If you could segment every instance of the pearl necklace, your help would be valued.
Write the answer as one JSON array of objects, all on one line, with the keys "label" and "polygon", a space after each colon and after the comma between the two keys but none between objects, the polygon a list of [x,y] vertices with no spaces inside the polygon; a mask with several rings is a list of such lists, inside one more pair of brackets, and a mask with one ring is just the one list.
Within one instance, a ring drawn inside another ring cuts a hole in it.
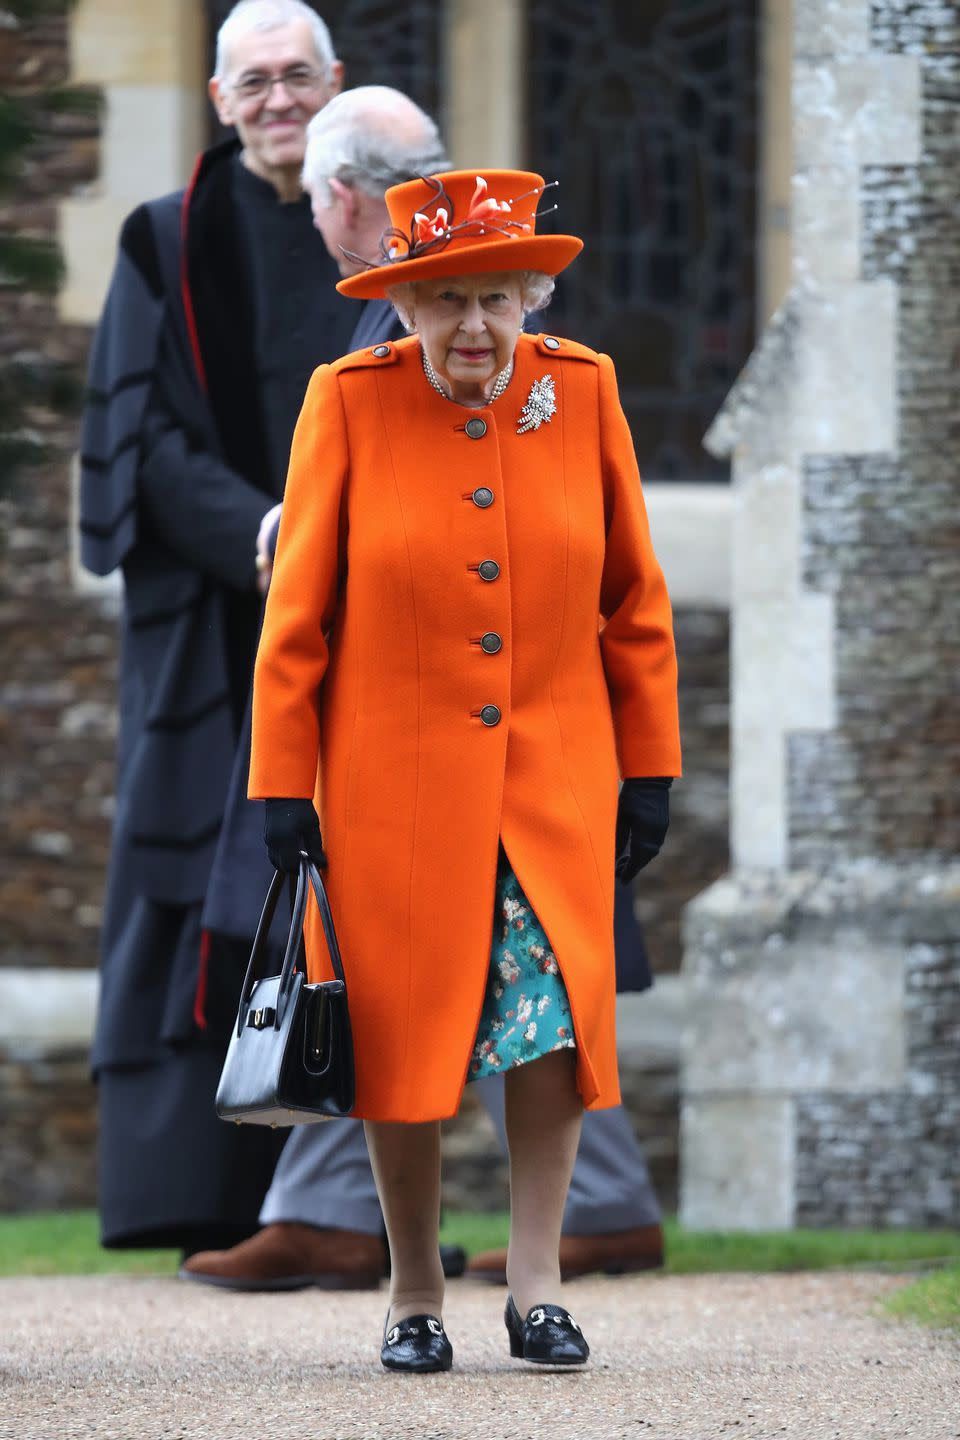
[{"label": "pearl necklace", "polygon": [[[425,349],[421,346],[421,354],[424,373],[428,382],[444,399],[451,400],[451,396],[440,380],[426,353]],[[506,388],[512,376],[514,366],[512,357],[507,366],[497,375],[489,399],[483,403],[487,405],[491,404],[499,398]]]}]

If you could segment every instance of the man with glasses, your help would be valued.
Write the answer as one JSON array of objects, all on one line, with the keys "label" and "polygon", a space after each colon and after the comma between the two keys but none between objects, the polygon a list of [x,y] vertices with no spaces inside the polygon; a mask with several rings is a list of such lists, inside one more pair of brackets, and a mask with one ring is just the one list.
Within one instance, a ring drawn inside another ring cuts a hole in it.
[{"label": "man with glasses", "polygon": [[237,136],[201,155],[187,190],[140,206],[124,223],[114,277],[94,343],[82,443],[80,526],[83,562],[99,575],[121,568],[124,580],[117,797],[102,941],[101,997],[92,1060],[100,1090],[99,1201],[103,1244],[114,1246],[174,1246],[185,1252],[237,1242],[252,1232],[286,1132],[225,1125],[214,1116],[213,1099],[259,908],[270,875],[261,854],[259,807],[237,803],[247,774],[244,734],[261,601],[258,543],[282,497],[291,437],[311,371],[348,350],[356,317],[352,303],[336,295],[337,268],[315,228],[299,180],[309,120],[341,89],[342,71],[324,22],[301,0],[240,0],[221,27],[210,94],[219,117]]}]

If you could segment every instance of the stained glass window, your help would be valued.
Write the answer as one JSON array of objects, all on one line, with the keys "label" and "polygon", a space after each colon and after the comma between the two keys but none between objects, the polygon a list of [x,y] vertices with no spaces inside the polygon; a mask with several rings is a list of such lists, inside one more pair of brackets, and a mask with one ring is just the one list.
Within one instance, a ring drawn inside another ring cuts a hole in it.
[{"label": "stained glass window", "polygon": [[645,478],[695,480],[726,478],[727,469],[704,453],[700,441],[754,343],[757,0],[527,0],[528,165],[560,183],[558,212],[543,228],[568,229],[584,238],[586,250],[559,284],[548,325],[613,356]]}]

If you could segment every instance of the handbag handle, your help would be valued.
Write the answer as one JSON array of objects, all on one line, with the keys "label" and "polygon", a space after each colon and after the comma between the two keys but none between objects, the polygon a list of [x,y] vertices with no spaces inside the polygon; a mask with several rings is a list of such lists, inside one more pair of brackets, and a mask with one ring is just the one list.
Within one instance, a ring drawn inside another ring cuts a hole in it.
[{"label": "handbag handle", "polygon": [[[312,888],[320,913],[322,926],[333,970],[338,981],[346,987],[340,951],[325,886],[316,865],[305,852],[301,851],[290,924],[281,968],[274,1028],[280,1026],[300,953],[308,892]],[[241,992],[236,1031],[239,1038],[247,1019],[253,988],[260,975],[259,968],[284,882],[284,872],[274,871],[258,924]]]},{"label": "handbag handle", "polygon": [[[300,851],[301,876],[306,870],[318,907],[331,965],[336,977],[346,989],[346,983],[338,940],[326,890],[321,874],[315,863],[305,852]],[[306,903],[306,896],[304,896],[304,910]]]}]

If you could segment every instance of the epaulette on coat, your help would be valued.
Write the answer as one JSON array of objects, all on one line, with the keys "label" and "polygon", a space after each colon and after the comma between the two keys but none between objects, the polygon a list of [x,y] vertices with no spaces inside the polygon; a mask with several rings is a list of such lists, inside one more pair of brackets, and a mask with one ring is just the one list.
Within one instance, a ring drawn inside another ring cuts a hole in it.
[{"label": "epaulette on coat", "polygon": [[599,365],[601,355],[589,347],[572,340],[555,336],[549,333],[541,333],[532,337],[540,353],[549,359],[576,359]]},{"label": "epaulette on coat", "polygon": [[332,363],[331,368],[337,375],[348,371],[358,369],[381,367],[396,363],[405,349],[409,349],[419,344],[417,337],[412,336],[396,342],[384,342],[353,352],[341,357]]}]

